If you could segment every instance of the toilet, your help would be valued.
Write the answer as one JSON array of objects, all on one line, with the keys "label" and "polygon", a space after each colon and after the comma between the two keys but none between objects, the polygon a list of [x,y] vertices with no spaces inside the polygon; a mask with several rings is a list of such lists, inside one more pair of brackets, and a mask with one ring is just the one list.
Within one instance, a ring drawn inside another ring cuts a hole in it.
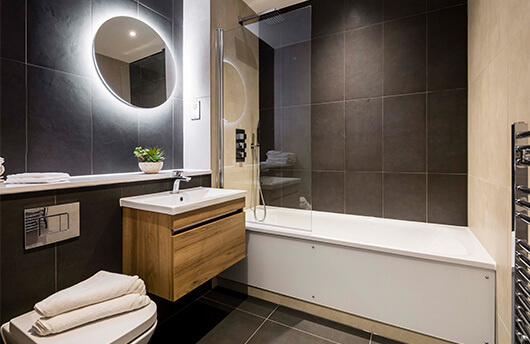
[{"label": "toilet", "polygon": [[34,333],[32,326],[40,316],[35,311],[31,311],[15,318],[2,326],[1,331],[5,344],[69,344],[73,343],[80,344],[91,344],[95,343],[102,344],[147,344],[154,333],[157,323],[157,306],[152,300],[148,305],[140,309],[100,320],[60,333],[54,335],[44,336],[40,336]]}]

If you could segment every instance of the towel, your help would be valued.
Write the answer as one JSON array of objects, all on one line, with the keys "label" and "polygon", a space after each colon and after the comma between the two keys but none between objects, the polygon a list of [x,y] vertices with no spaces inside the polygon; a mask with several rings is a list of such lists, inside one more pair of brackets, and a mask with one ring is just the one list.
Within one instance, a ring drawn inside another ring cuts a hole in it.
[{"label": "towel", "polygon": [[266,153],[267,157],[266,162],[267,165],[293,165],[296,163],[297,157],[295,153],[278,151],[271,150]]},{"label": "towel", "polygon": [[137,294],[130,294],[81,308],[65,313],[49,318],[40,318],[33,326],[33,330],[39,335],[43,336],[58,333],[101,319],[141,308],[149,304],[150,300],[148,296]]},{"label": "towel", "polygon": [[51,317],[76,309],[108,300],[128,294],[134,293],[144,295],[146,294],[145,285],[143,281],[137,276],[131,276],[103,271],[100,271],[88,279],[66,289],[62,290],[35,304],[34,308],[37,313],[46,317]]},{"label": "towel", "polygon": [[19,174],[8,175],[7,178],[6,183],[13,184],[42,184],[51,183],[64,182],[69,181],[70,175],[66,173],[23,173]]}]

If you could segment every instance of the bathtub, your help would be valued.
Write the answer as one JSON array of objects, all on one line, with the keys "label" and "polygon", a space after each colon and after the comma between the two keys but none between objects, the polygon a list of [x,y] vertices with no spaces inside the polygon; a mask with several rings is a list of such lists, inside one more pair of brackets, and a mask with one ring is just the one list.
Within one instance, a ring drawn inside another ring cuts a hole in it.
[{"label": "bathtub", "polygon": [[357,216],[271,207],[267,207],[267,223],[255,222],[252,212],[247,212],[247,258],[223,273],[221,277],[259,288],[446,340],[459,343],[495,343],[495,262],[468,228]]}]

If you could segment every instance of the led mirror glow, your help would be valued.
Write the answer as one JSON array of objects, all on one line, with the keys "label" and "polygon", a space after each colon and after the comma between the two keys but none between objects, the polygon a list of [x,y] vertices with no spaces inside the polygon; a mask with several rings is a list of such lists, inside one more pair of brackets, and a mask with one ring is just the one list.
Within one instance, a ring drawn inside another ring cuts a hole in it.
[{"label": "led mirror glow", "polygon": [[120,100],[130,105],[143,108],[151,108],[159,106],[169,99],[174,88],[176,78],[173,58],[167,45],[157,32],[145,23],[135,18],[122,16],[112,18],[101,25],[94,38],[93,51],[94,62],[101,78],[108,89]]}]

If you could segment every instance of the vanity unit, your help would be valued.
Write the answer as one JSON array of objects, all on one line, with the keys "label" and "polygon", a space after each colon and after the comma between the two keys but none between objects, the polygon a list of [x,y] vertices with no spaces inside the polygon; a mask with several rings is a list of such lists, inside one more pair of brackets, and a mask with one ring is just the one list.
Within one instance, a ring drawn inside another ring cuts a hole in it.
[{"label": "vanity unit", "polygon": [[246,257],[245,216],[243,211],[246,191],[208,188],[194,188],[175,194],[167,192],[120,199],[123,210],[123,273],[137,275],[145,281],[148,292],[169,300],[173,302]]}]

